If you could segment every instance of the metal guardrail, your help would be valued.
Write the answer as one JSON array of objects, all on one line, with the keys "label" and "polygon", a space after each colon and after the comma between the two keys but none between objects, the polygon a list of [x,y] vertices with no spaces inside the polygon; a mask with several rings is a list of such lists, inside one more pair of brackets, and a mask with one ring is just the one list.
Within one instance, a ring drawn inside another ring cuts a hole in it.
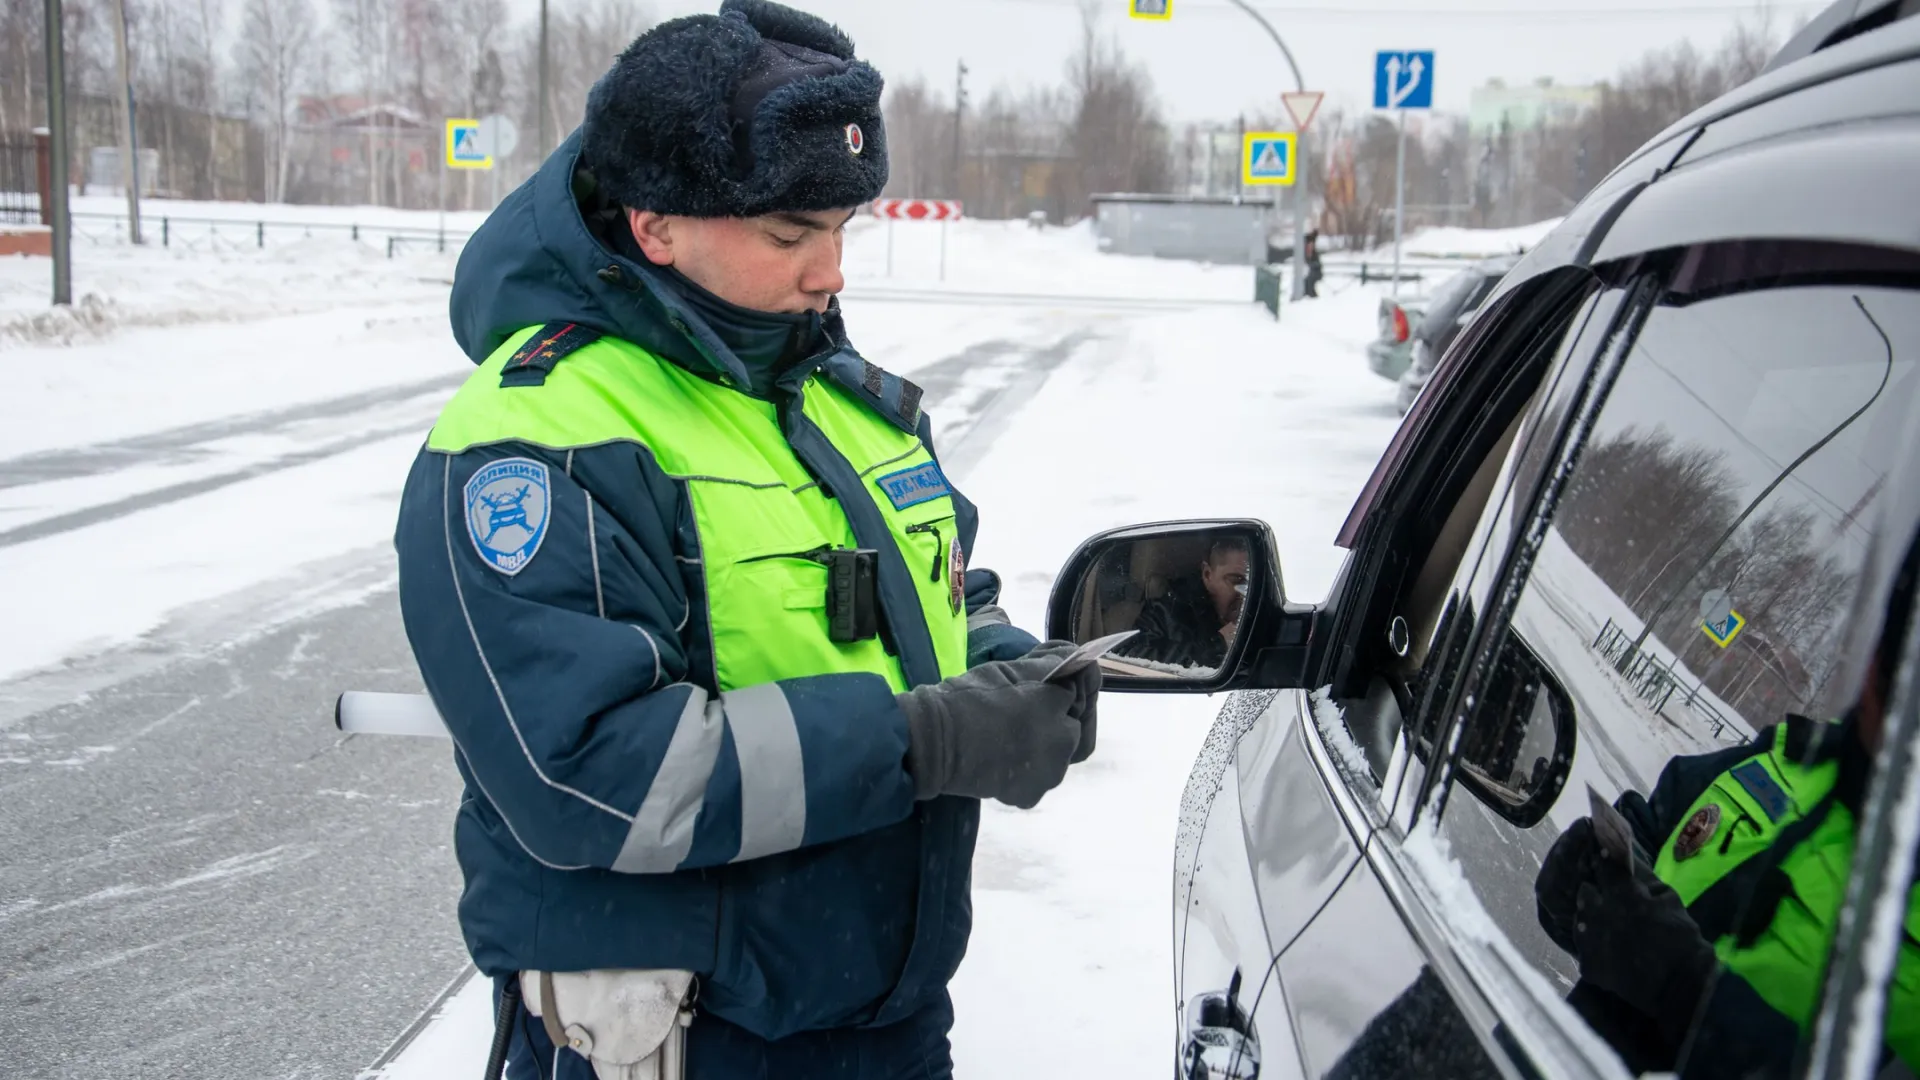
[{"label": "metal guardrail", "polygon": [[1657,656],[1644,650],[1635,651],[1627,631],[1609,618],[1590,646],[1618,672],[1638,696],[1658,714],[1678,694],[1682,705],[1706,716],[1715,738],[1725,737],[1733,728],[1723,713],[1706,699],[1704,682],[1697,679],[1691,688],[1677,675],[1678,656],[1663,661]]},{"label": "metal guardrail", "polygon": [[0,220],[18,223],[38,224],[41,220],[37,150],[33,138],[0,137]]},{"label": "metal guardrail", "polygon": [[[150,244],[157,233],[160,247],[231,249],[250,246],[263,250],[270,239],[309,238],[317,234],[344,234],[353,242],[376,242],[384,237],[387,256],[393,258],[406,251],[428,248],[440,253],[461,248],[472,233],[447,230],[374,224],[204,217],[143,214],[143,229]],[[126,216],[113,213],[77,211],[72,213],[74,236],[99,244],[126,242]],[[89,224],[107,223],[109,236],[94,228],[87,228]]]},{"label": "metal guardrail", "polygon": [[[1323,274],[1356,278],[1361,283],[1394,281],[1394,275],[1391,260],[1366,258],[1330,257],[1322,260]],[[1442,280],[1480,261],[1478,257],[1457,259],[1401,259],[1399,281],[1404,282],[1421,282],[1430,277]]]}]

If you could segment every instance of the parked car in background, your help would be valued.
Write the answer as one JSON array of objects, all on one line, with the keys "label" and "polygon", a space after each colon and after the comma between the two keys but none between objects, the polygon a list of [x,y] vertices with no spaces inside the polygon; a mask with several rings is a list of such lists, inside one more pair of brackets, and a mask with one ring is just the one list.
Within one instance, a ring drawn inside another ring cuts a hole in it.
[{"label": "parked car in background", "polygon": [[1520,254],[1493,257],[1474,264],[1443,283],[1425,302],[1423,316],[1411,331],[1406,363],[1397,377],[1398,385],[1396,402],[1399,412],[1404,415],[1429,380],[1436,365],[1463,326],[1468,323],[1499,282],[1520,261]]},{"label": "parked car in background", "polygon": [[1391,381],[1398,381],[1409,369],[1415,331],[1419,328],[1429,299],[1423,295],[1416,297],[1380,297],[1378,311],[1378,337],[1366,346],[1369,368],[1376,374]]}]

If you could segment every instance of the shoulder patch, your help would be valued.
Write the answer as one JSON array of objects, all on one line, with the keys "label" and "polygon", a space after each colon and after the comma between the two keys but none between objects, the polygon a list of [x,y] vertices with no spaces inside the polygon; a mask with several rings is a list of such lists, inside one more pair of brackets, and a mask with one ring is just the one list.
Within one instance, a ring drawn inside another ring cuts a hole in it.
[{"label": "shoulder patch", "polygon": [[540,386],[559,361],[569,354],[597,340],[603,335],[598,331],[573,322],[548,323],[524,342],[508,359],[502,369],[501,387]]},{"label": "shoulder patch", "polygon": [[876,483],[897,511],[953,494],[937,462],[929,461],[923,464],[880,476]]},{"label": "shoulder patch", "polygon": [[551,508],[549,473],[546,464],[523,456],[492,461],[478,469],[464,487],[465,517],[471,540],[479,557],[496,571],[509,576],[517,575],[533,559],[546,535]]},{"label": "shoulder patch", "polygon": [[858,397],[882,416],[908,434],[917,434],[922,414],[921,405],[924,394],[922,388],[908,380],[888,372],[850,350],[843,350],[828,361],[823,370],[826,375]]}]

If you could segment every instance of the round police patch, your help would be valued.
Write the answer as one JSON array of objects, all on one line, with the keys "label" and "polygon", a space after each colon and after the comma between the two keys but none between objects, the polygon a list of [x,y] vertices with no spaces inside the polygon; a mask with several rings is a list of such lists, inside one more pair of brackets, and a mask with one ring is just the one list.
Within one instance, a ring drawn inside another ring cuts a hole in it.
[{"label": "round police patch", "polygon": [[864,132],[857,123],[849,123],[844,130],[846,146],[852,155],[857,156],[863,152],[864,146]]},{"label": "round police patch", "polygon": [[1673,854],[1676,860],[1684,861],[1698,854],[1717,832],[1722,816],[1720,806],[1713,804],[1708,804],[1695,811],[1684,824],[1674,842]]},{"label": "round police patch", "polygon": [[950,546],[949,559],[949,578],[950,600],[953,612],[958,615],[965,606],[965,554],[957,535]]},{"label": "round police patch", "polygon": [[494,569],[511,577],[524,569],[537,552],[546,534],[550,508],[550,486],[547,465],[532,459],[517,457],[491,462],[479,469],[466,484],[464,491],[467,526],[477,554]]}]

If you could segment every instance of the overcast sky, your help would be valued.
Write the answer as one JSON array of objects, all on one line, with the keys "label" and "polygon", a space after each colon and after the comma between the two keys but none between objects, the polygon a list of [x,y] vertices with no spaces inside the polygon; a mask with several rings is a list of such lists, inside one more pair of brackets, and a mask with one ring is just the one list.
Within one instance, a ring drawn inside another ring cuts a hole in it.
[{"label": "overcast sky", "polygon": [[[1757,3],[1752,0],[1329,0],[1254,0],[1292,50],[1309,89],[1323,90],[1352,108],[1370,105],[1373,52],[1378,49],[1434,49],[1436,107],[1464,113],[1471,88],[1497,77],[1514,83],[1548,75],[1561,82],[1598,81],[1649,48],[1689,38],[1706,50],[1715,47],[1737,19],[1769,12],[1779,35],[1823,3]],[[979,101],[991,87],[1056,83],[1078,36],[1078,0],[794,0],[795,4],[839,24],[891,83],[920,75],[951,90],[957,60],[968,64],[970,93]],[[1277,112],[1277,93],[1294,87],[1279,52],[1252,19],[1223,0],[1174,0],[1174,18],[1164,23],[1128,19],[1126,0],[1100,0],[1106,25],[1131,55],[1147,64],[1173,120],[1230,119],[1265,102]],[[651,0],[658,18],[718,10],[719,0]]]}]

